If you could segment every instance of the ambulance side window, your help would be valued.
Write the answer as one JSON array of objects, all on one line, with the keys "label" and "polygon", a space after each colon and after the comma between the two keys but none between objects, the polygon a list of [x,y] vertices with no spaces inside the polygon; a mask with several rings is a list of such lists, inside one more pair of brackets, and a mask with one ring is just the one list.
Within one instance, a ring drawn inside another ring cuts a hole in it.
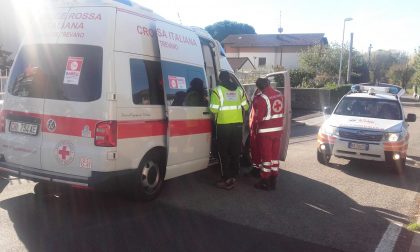
[{"label": "ambulance side window", "polygon": [[162,76],[161,67],[159,62],[141,60],[139,59],[130,59],[130,69],[132,89],[132,98],[134,104],[145,105],[151,104],[152,105],[164,105],[164,98]]},{"label": "ambulance side window", "polygon": [[202,50],[204,59],[206,75],[207,79],[207,85],[211,88],[217,87],[216,86],[217,79],[216,72],[216,71],[214,59],[214,54],[207,41],[202,40]]}]

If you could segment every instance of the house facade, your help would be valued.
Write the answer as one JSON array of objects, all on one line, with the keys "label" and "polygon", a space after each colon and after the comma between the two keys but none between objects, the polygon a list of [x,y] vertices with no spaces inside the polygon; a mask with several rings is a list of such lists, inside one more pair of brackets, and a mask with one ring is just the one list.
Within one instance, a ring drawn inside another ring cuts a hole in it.
[{"label": "house facade", "polygon": [[306,34],[242,34],[230,35],[222,41],[225,51],[227,57],[232,58],[248,58],[255,68],[259,70],[264,70],[271,71],[283,67],[287,69],[293,69],[298,67],[298,59],[299,53],[308,48],[316,45],[320,45],[324,46],[328,44],[328,40],[324,35],[324,33],[310,33]]}]

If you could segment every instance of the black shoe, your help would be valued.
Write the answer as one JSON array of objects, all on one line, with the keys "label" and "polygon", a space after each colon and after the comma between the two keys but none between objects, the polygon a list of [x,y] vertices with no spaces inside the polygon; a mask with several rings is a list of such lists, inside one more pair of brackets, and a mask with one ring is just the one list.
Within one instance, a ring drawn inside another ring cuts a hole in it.
[{"label": "black shoe", "polygon": [[254,167],[253,167],[251,171],[250,172],[251,176],[255,177],[256,178],[260,178],[260,170]]},{"label": "black shoe", "polygon": [[230,179],[222,180],[216,183],[216,186],[219,188],[227,190],[230,190],[234,188],[236,184],[236,179],[234,178],[228,178]]},{"label": "black shoe", "polygon": [[275,190],[276,188],[277,176],[271,176],[269,180],[270,184],[270,190]]},{"label": "black shoe", "polygon": [[254,186],[256,189],[268,191],[271,190],[270,181],[267,179],[261,179],[261,180],[257,182]]}]

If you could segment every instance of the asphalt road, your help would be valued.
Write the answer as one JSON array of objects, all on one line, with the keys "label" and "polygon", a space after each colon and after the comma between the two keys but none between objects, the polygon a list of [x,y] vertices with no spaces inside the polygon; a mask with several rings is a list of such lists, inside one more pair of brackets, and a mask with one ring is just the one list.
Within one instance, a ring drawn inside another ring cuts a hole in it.
[{"label": "asphalt road", "polygon": [[[420,181],[420,121],[410,125],[411,136],[408,165],[404,175],[397,175],[379,163],[353,162],[332,158],[330,167],[321,165],[316,161],[316,133],[323,118],[306,119],[306,126],[298,126],[294,128],[289,148],[288,159],[279,177],[277,190],[273,192],[256,191],[253,187],[255,178],[241,177],[237,187],[230,192],[215,188],[214,183],[218,178],[217,169],[213,168],[167,181],[160,197],[153,202],[143,203],[131,202],[116,194],[101,194],[78,190],[72,190],[66,194],[39,199],[33,193],[34,183],[17,179],[0,179],[0,247],[2,251],[375,251],[391,223],[409,224],[418,212],[418,196]],[[408,251],[412,234],[402,229],[394,251]],[[420,108],[406,108],[406,112],[413,112],[420,116]]]}]

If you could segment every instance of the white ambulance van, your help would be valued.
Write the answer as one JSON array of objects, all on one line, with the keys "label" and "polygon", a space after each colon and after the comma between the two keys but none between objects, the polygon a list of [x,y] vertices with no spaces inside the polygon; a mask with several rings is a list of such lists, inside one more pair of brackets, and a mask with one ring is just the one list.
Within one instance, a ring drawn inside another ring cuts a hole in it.
[{"label": "white ambulance van", "polygon": [[399,97],[403,94],[404,90],[397,86],[386,84],[381,84],[377,86],[359,85],[352,86],[352,90],[341,99],[332,113],[327,112],[326,114],[330,114],[328,118],[321,127],[318,134],[318,140],[317,157],[319,162],[323,164],[329,163],[331,156],[347,159],[358,159],[385,162],[386,165],[392,167],[396,172],[401,173],[405,167],[409,138],[408,123],[416,121],[416,114],[408,114],[406,118]]},{"label": "white ambulance van", "polygon": [[[212,136],[212,123],[207,102],[187,102],[189,96],[200,93],[207,97],[210,89],[216,87],[217,77],[221,70],[233,72],[227,61],[222,48],[208,33],[201,29],[182,26],[164,19],[151,11],[128,1],[74,1],[61,1],[61,7],[47,8],[34,22],[18,52],[8,81],[3,110],[0,119],[0,169],[14,176],[50,183],[63,183],[85,188],[116,188],[121,185],[139,199],[153,199],[160,192],[162,181],[208,167]],[[232,80],[240,84],[232,73]]]}]

